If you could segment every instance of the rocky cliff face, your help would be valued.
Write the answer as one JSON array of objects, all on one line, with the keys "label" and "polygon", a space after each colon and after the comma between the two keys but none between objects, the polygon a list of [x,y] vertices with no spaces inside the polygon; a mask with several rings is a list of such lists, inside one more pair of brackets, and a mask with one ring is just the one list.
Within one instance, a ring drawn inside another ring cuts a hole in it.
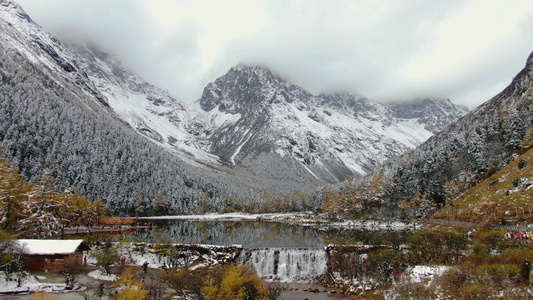
[{"label": "rocky cliff face", "polygon": [[402,153],[407,149],[413,148],[427,139],[434,133],[465,113],[464,109],[458,108],[448,101],[425,100],[420,102],[387,106],[373,102],[361,96],[345,94],[323,94],[316,96],[282,79],[263,67],[239,65],[207,86],[199,102],[203,110],[219,119],[230,120],[219,127],[214,126],[202,129],[212,134],[207,137],[211,143],[209,150],[227,164],[246,166],[256,173],[282,177],[291,173],[290,169],[296,169],[311,181],[336,182],[355,176],[365,175],[379,164]]},{"label": "rocky cliff face", "polygon": [[117,60],[106,53],[94,48],[83,45],[67,44],[67,49],[76,59],[79,66],[87,74],[88,78],[106,98],[109,105],[120,117],[139,133],[159,143],[171,146],[179,142],[186,143],[189,137],[185,128],[190,117],[188,111],[181,102],[174,98],[168,93],[146,82],[141,78],[121,65]]}]

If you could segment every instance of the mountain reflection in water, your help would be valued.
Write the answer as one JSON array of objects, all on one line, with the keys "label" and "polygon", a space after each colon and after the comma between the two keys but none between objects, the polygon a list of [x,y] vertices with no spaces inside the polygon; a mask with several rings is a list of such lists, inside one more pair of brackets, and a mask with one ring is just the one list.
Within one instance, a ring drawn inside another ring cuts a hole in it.
[{"label": "mountain reflection in water", "polygon": [[135,232],[133,237],[143,239],[149,242],[155,242],[160,238],[169,239],[174,243],[197,244],[226,245],[241,245],[247,248],[276,247],[289,248],[322,248],[324,245],[324,240],[321,233],[315,229],[308,227],[278,223],[243,221],[201,221],[167,220],[156,220],[152,222],[158,228],[151,231],[141,232]]}]

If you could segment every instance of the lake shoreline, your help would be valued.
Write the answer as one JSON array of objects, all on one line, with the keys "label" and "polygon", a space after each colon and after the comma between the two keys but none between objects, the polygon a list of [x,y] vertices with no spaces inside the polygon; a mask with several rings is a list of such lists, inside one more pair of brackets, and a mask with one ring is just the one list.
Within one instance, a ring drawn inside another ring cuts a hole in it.
[{"label": "lake shoreline", "polygon": [[409,223],[396,220],[385,221],[373,220],[350,220],[332,221],[327,219],[324,215],[311,212],[296,212],[294,213],[259,213],[255,214],[239,213],[230,213],[218,214],[218,213],[198,215],[178,215],[158,216],[136,217],[133,219],[142,220],[172,220],[195,221],[210,221],[233,222],[267,222],[282,223],[307,227],[312,227],[321,230],[325,230],[334,228],[355,229],[359,229],[371,231],[392,231],[415,230],[420,229],[420,224],[416,223]]}]

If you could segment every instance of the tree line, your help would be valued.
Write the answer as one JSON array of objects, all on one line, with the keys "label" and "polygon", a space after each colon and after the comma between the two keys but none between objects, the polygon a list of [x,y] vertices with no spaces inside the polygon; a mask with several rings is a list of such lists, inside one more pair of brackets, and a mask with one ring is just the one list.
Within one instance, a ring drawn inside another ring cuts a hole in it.
[{"label": "tree line", "polygon": [[74,225],[82,225],[89,226],[99,224],[101,218],[107,215],[108,211],[102,200],[90,201],[85,198],[78,189],[62,192],[57,188],[49,171],[44,171],[37,183],[29,183],[23,176],[19,174],[18,170],[10,165],[7,159],[0,157],[0,229],[7,232],[14,233],[23,238],[47,238],[59,236],[65,226]]}]

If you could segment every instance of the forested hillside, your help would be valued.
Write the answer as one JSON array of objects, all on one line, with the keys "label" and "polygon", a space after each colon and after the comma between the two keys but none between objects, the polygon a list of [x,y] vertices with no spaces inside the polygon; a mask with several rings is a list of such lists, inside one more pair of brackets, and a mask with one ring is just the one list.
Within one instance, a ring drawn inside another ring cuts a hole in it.
[{"label": "forested hillside", "polygon": [[[24,177],[20,175],[17,169],[10,165],[6,158],[0,157],[0,231],[6,231],[24,238],[47,238],[60,236],[64,227],[70,225],[80,225],[89,226],[93,224],[99,224],[107,214],[107,210],[102,200],[89,201],[77,190],[70,192],[60,192],[55,185],[54,179],[48,171],[43,172],[35,184],[28,183]],[[3,154],[3,149],[0,149],[0,154]]]},{"label": "forested hillside", "polygon": [[488,224],[499,223],[533,221],[533,208],[531,205],[533,201],[533,149],[530,149],[506,166],[478,184],[469,189],[457,198],[450,202],[445,206],[438,210],[434,217],[439,218],[450,218],[482,222]]},{"label": "forested hillside", "polygon": [[[0,89],[0,139],[7,153],[30,180],[36,181],[44,169],[53,170],[58,184],[64,188],[78,187],[89,199],[103,199],[114,213],[131,214],[174,213],[179,214],[203,211],[223,211],[228,199],[239,199],[242,208],[262,205],[261,193],[250,186],[258,181],[252,177],[247,183],[243,176],[216,176],[217,170],[188,166],[170,153],[137,134],[128,126],[112,116],[105,106],[100,105],[88,96],[80,89],[59,76],[53,77],[45,73],[19,53],[0,46],[1,55],[0,62],[2,79]],[[272,184],[264,180],[265,188]],[[158,204],[155,208],[153,202],[157,197]]]},{"label": "forested hillside", "polygon": [[528,58],[525,68],[516,75],[511,84],[500,93],[479,107],[431,138],[420,146],[407,152],[397,159],[388,161],[371,175],[361,180],[348,181],[340,191],[330,193],[326,196],[323,209],[333,216],[348,215],[357,216],[391,218],[421,217],[461,195],[466,190],[494,174],[533,146],[533,52]]},{"label": "forested hillside", "polygon": [[[213,167],[199,164],[191,165],[181,160],[171,151],[137,133],[110,109],[108,100],[91,81],[76,61],[72,59],[74,55],[56,39],[41,29],[18,5],[11,1],[2,1],[0,24],[0,77],[0,143],[6,150],[6,155],[30,181],[36,182],[43,170],[51,170],[59,187],[73,189],[77,186],[88,199],[102,199],[114,213],[135,215],[172,213],[177,214],[212,211],[222,211],[228,206],[235,206],[241,209],[256,209],[261,206],[266,207],[277,194],[289,193],[299,188],[293,184],[266,178],[258,178],[242,169]],[[284,206],[293,209],[302,209],[315,203],[300,200]],[[275,194],[266,192],[275,188]]]},{"label": "forested hillside", "polygon": [[406,153],[399,159],[384,166],[385,173],[392,181],[391,198],[392,202],[399,202],[412,197],[418,192],[427,195],[434,203],[442,204],[458,195],[468,187],[496,171],[514,159],[519,151],[530,148],[532,144],[533,125],[533,52],[527,59],[526,66],[516,75],[511,84],[500,93],[461,119],[445,129],[414,150]]}]

